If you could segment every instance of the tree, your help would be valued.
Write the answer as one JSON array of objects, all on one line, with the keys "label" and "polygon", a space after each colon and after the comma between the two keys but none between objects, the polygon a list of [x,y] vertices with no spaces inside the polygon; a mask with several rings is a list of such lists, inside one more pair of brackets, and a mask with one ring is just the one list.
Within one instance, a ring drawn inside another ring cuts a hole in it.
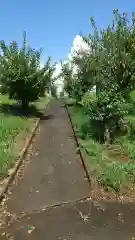
[{"label": "tree", "polygon": [[73,76],[73,72],[71,66],[70,67],[69,63],[63,63],[61,62],[62,69],[61,74],[57,77],[63,77],[64,81],[64,89],[71,98],[73,97],[74,85]]},{"label": "tree", "polygon": [[77,91],[75,92],[77,93],[76,97],[79,102],[87,91],[90,91],[93,87],[95,83],[94,81],[93,83],[93,71],[91,71],[91,66],[90,68],[91,62],[92,57],[91,59],[90,53],[86,52],[81,52],[79,57],[79,54],[74,57],[73,58],[73,68],[76,67],[76,71],[74,75],[75,83],[75,87]]},{"label": "tree", "polygon": [[54,79],[53,74],[55,70],[55,64],[51,65],[51,58],[49,57],[44,66],[41,70],[41,79],[40,77],[41,86],[40,95],[43,96],[44,96],[47,91],[49,93],[51,91],[52,87],[53,84],[54,86],[55,81],[55,77]]},{"label": "tree", "polygon": [[[99,31],[93,19],[90,20],[93,28],[93,33],[87,36],[83,36],[84,41],[89,45],[90,52],[84,53],[78,53],[73,59],[73,64],[78,67],[76,73],[74,74],[67,68],[64,69],[65,73],[64,77],[65,83],[65,89],[78,101],[82,100],[82,104],[85,108],[91,122],[98,125],[103,128],[103,138],[106,143],[110,143],[115,132],[123,123],[123,119],[126,112],[126,102],[129,98],[131,92],[135,87],[135,15],[133,12],[131,25],[129,22],[125,13],[121,14],[116,10],[114,10],[114,19],[112,25],[110,25],[104,30]],[[96,95],[95,99],[89,98],[87,92],[91,91],[94,85],[96,88]]]},{"label": "tree", "polygon": [[103,129],[104,140],[107,144],[111,142],[112,137],[116,129],[119,125],[123,124],[123,117],[126,112],[125,105],[127,99],[131,92],[135,87],[135,36],[134,17],[133,13],[132,23],[130,26],[126,14],[119,14],[118,10],[114,10],[114,19],[113,24],[108,26],[106,30],[98,32],[96,27],[94,23],[92,22],[94,29],[94,34],[93,39],[90,35],[88,38],[84,38],[87,42],[92,43],[92,56],[90,56],[92,64],[90,65],[90,69],[94,72],[93,77],[91,74],[91,78],[94,77],[93,81],[98,89],[96,99],[93,101],[86,96],[82,102],[83,106],[86,108],[89,115],[91,121],[97,122]]},{"label": "tree", "polygon": [[113,139],[114,139],[114,135],[119,128],[120,130],[122,123],[123,125],[123,116],[125,115],[126,111],[126,106],[125,99],[119,94],[118,94],[114,96],[115,93],[114,93],[113,89],[108,89],[108,91],[103,91],[99,94],[94,96],[94,98],[92,97],[90,93],[85,94],[81,102],[86,111],[86,114],[88,114],[90,122],[90,124],[92,128],[93,136],[97,138],[98,140],[103,141],[107,144],[110,144]]},{"label": "tree", "polygon": [[0,46],[2,51],[0,67],[1,67],[1,72],[0,81],[6,93],[8,93],[9,97],[17,100],[22,102],[21,103],[23,108],[28,108],[29,103],[38,99],[41,93],[47,86],[50,80],[51,76],[52,69],[50,63],[50,57],[47,61],[45,65],[41,70],[40,68],[40,64],[41,50],[36,50],[31,48],[27,43],[26,33],[24,33],[22,46],[20,49],[16,41],[14,41],[8,45],[6,45],[4,41],[0,41]]},{"label": "tree", "polygon": [[108,87],[111,81],[112,86],[111,87],[115,85],[115,89],[119,94],[119,90],[123,95],[125,97],[134,89],[135,85],[135,69],[134,65],[135,61],[135,21],[134,12],[132,15],[132,20],[131,25],[128,19],[126,13],[120,14],[117,9],[113,11],[114,17],[113,23],[104,30],[98,31],[98,30],[93,19],[92,20],[92,24],[94,32],[92,37],[90,34],[88,37],[84,37],[84,40],[89,43],[92,49],[92,54],[95,58],[95,64],[93,60],[94,69],[96,69],[95,74],[96,78],[95,81],[96,85],[99,84],[101,88]]}]

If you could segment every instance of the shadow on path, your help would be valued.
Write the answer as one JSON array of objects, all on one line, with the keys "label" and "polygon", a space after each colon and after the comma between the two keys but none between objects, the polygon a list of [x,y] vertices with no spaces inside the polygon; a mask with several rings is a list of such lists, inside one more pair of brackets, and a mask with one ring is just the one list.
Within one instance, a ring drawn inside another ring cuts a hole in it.
[{"label": "shadow on path", "polygon": [[16,104],[11,104],[3,103],[5,104],[0,104],[0,113],[4,113],[4,115],[22,116],[29,117],[41,117],[43,116],[43,112],[42,114],[34,105],[28,106],[30,107],[26,110],[23,110],[21,106],[22,105]]}]

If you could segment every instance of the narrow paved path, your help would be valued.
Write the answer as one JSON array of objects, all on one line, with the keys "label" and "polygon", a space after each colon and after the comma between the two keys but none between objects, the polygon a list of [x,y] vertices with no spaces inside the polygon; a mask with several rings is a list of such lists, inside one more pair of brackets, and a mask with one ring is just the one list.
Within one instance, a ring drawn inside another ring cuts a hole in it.
[{"label": "narrow paved path", "polygon": [[27,212],[36,211],[46,207],[55,205],[67,202],[75,201],[82,198],[89,196],[89,188],[87,180],[84,175],[85,174],[80,161],[79,155],[76,154],[76,145],[74,140],[72,131],[66,111],[63,104],[59,101],[54,101],[47,110],[45,114],[45,119],[41,122],[40,133],[37,137],[36,141],[33,145],[33,155],[30,163],[25,171],[25,174],[19,185],[14,186],[13,191],[12,197],[10,203],[10,210],[15,211],[18,215],[22,212]]},{"label": "narrow paved path", "polygon": [[[12,188],[12,194],[7,203],[7,209],[15,218],[10,227],[6,227],[4,231],[8,231],[13,236],[15,240],[57,240],[55,239],[62,240],[115,240],[113,239],[124,240],[133,239],[135,236],[135,208],[133,204],[126,205],[115,203],[93,203],[88,200],[90,193],[90,187],[83,168],[80,157],[76,151],[76,144],[74,139],[72,130],[66,110],[62,101],[58,100],[52,102],[46,111],[45,116],[41,123],[40,130],[40,134],[36,135],[36,140],[33,144],[34,151],[31,157],[30,162],[26,165],[23,178],[15,182]],[[5,235],[1,239],[7,239]]]}]

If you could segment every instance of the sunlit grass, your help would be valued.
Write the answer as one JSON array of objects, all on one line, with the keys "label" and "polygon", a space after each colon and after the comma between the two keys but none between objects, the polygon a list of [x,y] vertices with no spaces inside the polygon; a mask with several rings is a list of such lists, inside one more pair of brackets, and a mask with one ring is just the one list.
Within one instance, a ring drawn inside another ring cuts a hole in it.
[{"label": "sunlit grass", "polygon": [[[19,116],[8,113],[7,114],[0,111],[0,178],[2,178],[8,175],[8,170],[13,164],[16,160],[19,154],[19,152],[15,150],[16,148],[14,147],[16,138],[19,134],[20,138],[22,134],[23,137],[28,135],[34,122],[35,117],[34,116],[29,118],[24,116]],[[5,95],[0,95],[0,107],[4,104],[8,104],[12,105],[17,103],[13,100],[11,100]],[[48,99],[43,98],[41,99],[35,103],[36,108],[40,110],[44,109],[45,105],[48,101]]]}]

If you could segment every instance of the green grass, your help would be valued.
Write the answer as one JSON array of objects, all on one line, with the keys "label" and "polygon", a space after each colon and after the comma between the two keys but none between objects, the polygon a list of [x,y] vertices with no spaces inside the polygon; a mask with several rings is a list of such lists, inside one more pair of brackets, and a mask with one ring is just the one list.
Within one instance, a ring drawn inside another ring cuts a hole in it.
[{"label": "green grass", "polygon": [[6,176],[7,174],[8,169],[11,165],[17,156],[15,152],[14,151],[13,146],[15,139],[16,136],[20,133],[26,131],[28,131],[30,126],[30,122],[25,118],[18,117],[12,116],[0,116],[0,140],[1,138],[0,145],[0,177]]},{"label": "green grass", "polygon": [[[135,140],[131,139],[128,135],[124,136],[118,138],[115,144],[111,146],[111,149],[107,149],[104,145],[93,139],[92,139],[90,131],[91,129],[89,125],[89,121],[88,117],[84,113],[83,108],[69,105],[68,107],[71,115],[72,120],[77,132],[78,138],[79,136],[81,146],[85,149],[88,157],[88,163],[91,179],[95,184],[95,182],[104,187],[105,190],[109,190],[117,192],[121,192],[131,188],[135,181]],[[135,121],[135,117],[134,116],[132,120]],[[113,155],[109,154],[113,152]]]},{"label": "green grass", "polygon": [[[9,100],[7,96],[5,95],[0,95],[0,179],[7,176],[8,174],[8,170],[14,163],[17,159],[19,153],[14,146],[15,146],[15,141],[17,136],[21,137],[20,138],[28,135],[35,121],[35,117],[34,115],[30,117],[22,116],[17,116],[17,114],[11,114],[8,110],[6,113],[2,111],[1,106],[6,106],[16,104],[16,102],[12,100]],[[42,110],[45,106],[47,103],[49,99],[47,98],[42,98],[33,105],[35,105],[37,109]]]}]

